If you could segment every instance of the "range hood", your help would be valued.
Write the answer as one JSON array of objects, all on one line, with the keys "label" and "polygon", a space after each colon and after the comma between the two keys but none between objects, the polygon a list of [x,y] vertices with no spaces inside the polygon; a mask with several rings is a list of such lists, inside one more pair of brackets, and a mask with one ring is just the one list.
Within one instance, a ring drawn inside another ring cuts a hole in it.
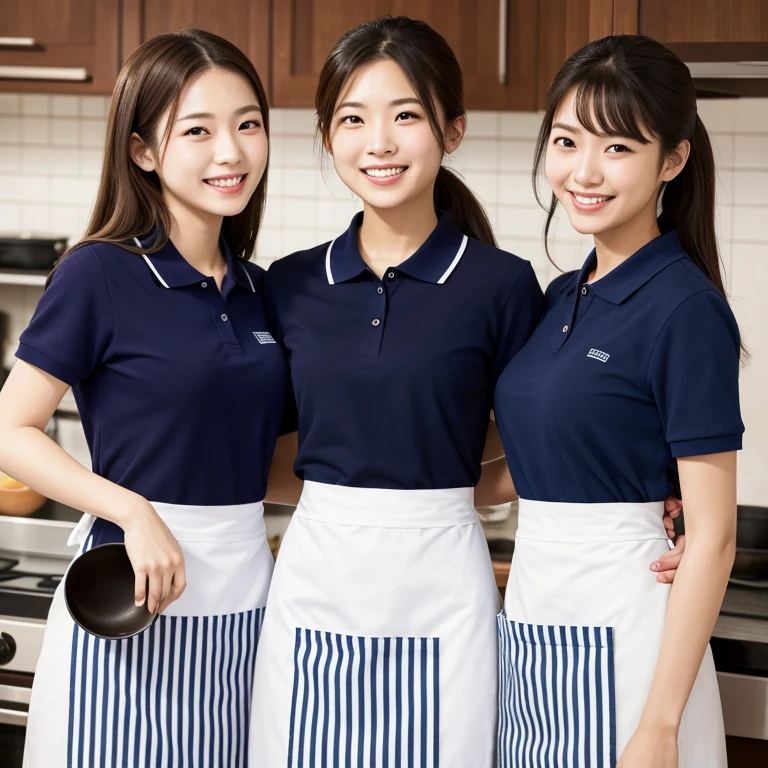
[{"label": "range hood", "polygon": [[768,97],[768,43],[667,43],[685,62],[689,68],[696,84],[698,98]]}]

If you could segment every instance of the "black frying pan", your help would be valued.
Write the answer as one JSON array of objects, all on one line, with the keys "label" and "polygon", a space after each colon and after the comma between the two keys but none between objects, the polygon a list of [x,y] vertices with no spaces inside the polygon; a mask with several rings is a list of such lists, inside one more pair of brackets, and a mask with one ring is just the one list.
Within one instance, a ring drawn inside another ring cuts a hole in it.
[{"label": "black frying pan", "polygon": [[89,633],[108,640],[127,638],[143,631],[152,624],[157,616],[150,613],[145,603],[140,607],[135,606],[135,576],[124,543],[110,543],[97,546],[85,552],[73,561],[65,577],[64,589],[65,599],[70,615],[76,623]]}]

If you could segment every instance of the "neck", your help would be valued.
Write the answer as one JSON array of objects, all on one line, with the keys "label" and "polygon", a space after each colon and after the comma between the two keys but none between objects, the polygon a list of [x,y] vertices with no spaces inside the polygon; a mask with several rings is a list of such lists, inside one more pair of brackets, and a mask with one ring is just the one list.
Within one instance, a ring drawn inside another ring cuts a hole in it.
[{"label": "neck", "polygon": [[171,217],[171,230],[168,234],[175,247],[188,263],[204,275],[215,276],[226,271],[226,263],[219,247],[219,238],[224,217],[200,211],[192,211],[171,201],[167,201]]},{"label": "neck", "polygon": [[431,188],[423,196],[392,209],[381,209],[365,204],[363,223],[358,234],[358,243],[361,255],[370,268],[380,277],[388,267],[399,265],[413,254],[427,239],[437,225],[437,217],[434,209],[433,192]]},{"label": "neck", "polygon": [[594,236],[597,260],[596,266],[589,277],[591,283],[606,275],[651,241],[660,236],[656,215],[656,205],[654,199],[653,206],[625,224]]}]

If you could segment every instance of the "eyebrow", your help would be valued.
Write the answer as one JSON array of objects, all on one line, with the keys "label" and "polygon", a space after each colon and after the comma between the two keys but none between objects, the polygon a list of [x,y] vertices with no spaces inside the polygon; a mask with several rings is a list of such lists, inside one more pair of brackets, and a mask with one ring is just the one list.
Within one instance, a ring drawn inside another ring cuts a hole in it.
[{"label": "eyebrow", "polygon": [[[213,113],[203,112],[196,112],[177,118],[177,122],[194,119],[215,119],[215,115]],[[235,110],[234,115],[239,116],[254,111],[261,112],[261,108],[257,105],[248,105]]]},{"label": "eyebrow", "polygon": [[[412,104],[421,105],[421,101],[414,97],[408,97],[395,100],[389,103],[389,107],[395,107],[407,104]],[[363,108],[366,106],[361,102],[345,101],[338,106],[337,110],[345,107],[356,108]]]},{"label": "eyebrow", "polygon": [[561,130],[565,130],[576,134],[581,133],[581,129],[564,123],[557,122],[552,125],[553,130],[557,129]]}]

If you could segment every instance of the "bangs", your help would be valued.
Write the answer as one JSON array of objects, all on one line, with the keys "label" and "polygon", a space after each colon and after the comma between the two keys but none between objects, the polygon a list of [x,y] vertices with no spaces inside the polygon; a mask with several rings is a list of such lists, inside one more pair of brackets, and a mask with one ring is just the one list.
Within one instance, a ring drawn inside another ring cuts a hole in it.
[{"label": "bangs", "polygon": [[643,131],[643,126],[640,115],[644,112],[631,87],[620,79],[619,74],[609,65],[595,69],[577,86],[574,95],[574,110],[577,118],[587,131],[602,137],[623,137],[632,139],[643,144],[651,144],[651,139]]}]

